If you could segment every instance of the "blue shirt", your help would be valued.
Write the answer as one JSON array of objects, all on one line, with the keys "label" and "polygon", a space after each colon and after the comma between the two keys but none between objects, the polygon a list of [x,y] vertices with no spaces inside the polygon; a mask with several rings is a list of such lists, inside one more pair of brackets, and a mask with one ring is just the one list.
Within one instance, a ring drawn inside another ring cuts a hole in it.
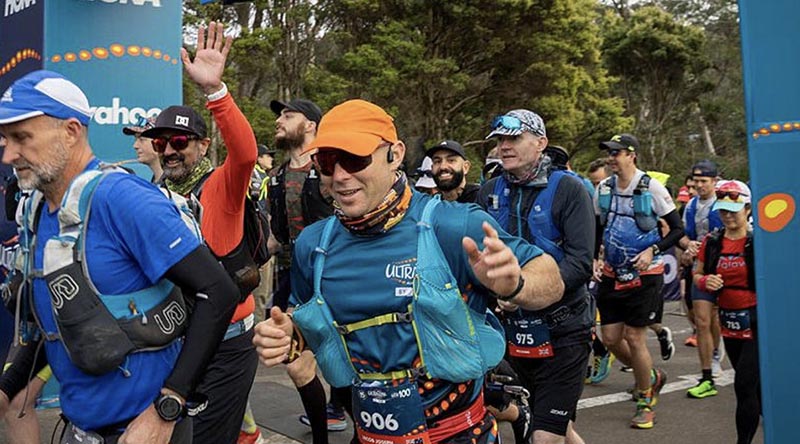
[{"label": "blue shirt", "polygon": [[[409,208],[400,223],[382,235],[367,237],[355,236],[338,223],[332,234],[323,272],[321,290],[338,324],[347,324],[391,312],[406,312],[413,295],[412,286],[416,263],[417,243],[417,224],[430,197],[414,192]],[[521,266],[543,253],[539,248],[507,233],[486,213],[476,205],[442,202],[438,207],[432,222],[440,245],[455,278],[470,307],[480,313],[485,311],[490,296],[474,274],[462,245],[462,237],[468,236],[475,240],[481,250],[483,237],[482,222],[489,222],[498,232],[500,238],[512,249]],[[385,372],[411,368],[418,354],[415,336],[409,323],[399,323],[377,326],[348,334],[348,346],[356,369]],[[305,228],[297,239],[291,271],[292,289],[291,306],[310,300],[313,293],[313,252],[318,243],[326,221],[320,221]],[[423,400],[427,406],[436,400],[436,396],[444,391],[423,394]]]},{"label": "blue shirt", "polygon": [[[176,206],[151,184],[131,174],[111,173],[100,182],[93,197],[86,240],[86,260],[92,281],[101,293],[109,295],[123,294],[149,287],[157,283],[168,270],[200,245],[198,239],[184,224]],[[45,348],[48,360],[54,374],[61,384],[60,401],[63,412],[69,420],[82,429],[92,430],[134,418],[148,407],[157,396],[165,380],[171,372],[180,350],[180,341],[160,351],[135,353],[128,356],[123,366],[130,372],[130,377],[125,377],[120,369],[98,377],[85,374],[72,364],[61,341],[46,341]],[[45,241],[59,233],[58,210],[50,212],[45,202],[38,224],[35,254],[35,267],[42,270]],[[33,283],[35,309],[43,328],[49,333],[57,333],[50,300],[50,293],[43,278],[36,278]],[[92,162],[87,169],[97,166]]]}]

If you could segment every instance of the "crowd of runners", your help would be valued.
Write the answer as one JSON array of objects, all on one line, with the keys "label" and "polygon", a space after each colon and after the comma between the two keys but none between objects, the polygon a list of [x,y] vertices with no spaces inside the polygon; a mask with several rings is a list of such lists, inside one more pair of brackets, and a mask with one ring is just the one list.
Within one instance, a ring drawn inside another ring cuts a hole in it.
[{"label": "crowd of runners", "polygon": [[[638,430],[655,427],[657,399],[669,376],[652,358],[645,341],[651,333],[658,338],[662,362],[676,353],[671,330],[663,325],[665,253],[678,257],[681,292],[695,333],[686,343],[698,348],[698,384],[687,391],[688,398],[713,398],[725,351],[735,372],[737,442],[751,443],[761,415],[750,191],[743,181],[724,179],[715,162],[699,159],[675,191],[663,177],[639,164],[640,143],[633,134],[621,134],[597,140],[598,155],[583,176],[572,169],[569,151],[549,141],[545,121],[533,109],[509,109],[486,123],[486,141],[494,146],[482,165],[472,165],[463,144],[449,138],[428,147],[420,167],[405,162],[407,150],[389,113],[366,100],[348,100],[326,111],[304,98],[270,102],[276,118],[275,139],[259,143],[221,78],[232,40],[214,21],[198,31],[196,55],[181,54],[188,78],[201,89],[228,154],[220,166],[206,157],[211,141],[207,122],[195,109],[177,104],[122,130],[131,140],[138,161],[152,169],[149,181],[94,156],[89,141],[91,110],[85,94],[58,72],[36,71],[16,81],[0,99],[0,140],[3,163],[14,167],[7,187],[4,304],[16,317],[15,351],[0,380],[0,411],[11,443],[39,443],[42,431],[32,407],[48,379],[57,380],[64,421],[59,443],[262,443],[248,400],[258,363],[286,368],[306,413],[297,419],[311,428],[313,444],[327,444],[328,434],[354,425],[353,443],[498,443],[497,421],[510,421],[516,443],[582,443],[576,408],[585,384],[601,384],[616,360],[631,371],[635,409],[618,411]],[[479,184],[466,179],[473,168],[481,171]]]}]

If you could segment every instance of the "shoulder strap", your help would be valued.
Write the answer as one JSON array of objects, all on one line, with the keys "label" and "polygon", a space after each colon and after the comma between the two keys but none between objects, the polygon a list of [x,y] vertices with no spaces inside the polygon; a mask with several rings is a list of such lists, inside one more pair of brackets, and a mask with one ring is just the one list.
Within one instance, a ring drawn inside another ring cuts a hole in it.
[{"label": "shoulder strap", "polygon": [[204,186],[206,182],[211,175],[215,171],[212,167],[211,171],[207,172],[195,185],[192,189],[191,193],[199,200]]},{"label": "shoulder strap", "polygon": [[321,283],[322,273],[324,266],[325,259],[333,230],[338,220],[334,217],[330,217],[325,224],[318,246],[314,249],[314,268],[313,272],[314,286],[314,297],[322,298],[324,300],[321,290]]}]

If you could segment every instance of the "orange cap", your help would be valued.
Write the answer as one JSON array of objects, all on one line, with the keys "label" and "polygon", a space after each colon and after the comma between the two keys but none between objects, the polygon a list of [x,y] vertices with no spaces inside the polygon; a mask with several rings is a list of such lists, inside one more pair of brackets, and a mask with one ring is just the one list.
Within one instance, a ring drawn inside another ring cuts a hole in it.
[{"label": "orange cap", "polygon": [[396,143],[398,139],[396,129],[393,123],[393,118],[380,107],[364,100],[357,99],[347,101],[333,108],[323,116],[318,129],[316,137],[304,151],[305,152],[320,148],[331,148],[340,149],[359,156],[366,156],[372,154],[380,144],[381,140]]}]

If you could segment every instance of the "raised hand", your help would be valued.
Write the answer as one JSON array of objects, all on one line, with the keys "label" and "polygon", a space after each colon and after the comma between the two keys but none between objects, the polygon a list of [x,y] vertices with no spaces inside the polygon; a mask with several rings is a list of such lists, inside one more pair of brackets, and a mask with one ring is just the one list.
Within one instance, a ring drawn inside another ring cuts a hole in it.
[{"label": "raised hand", "polygon": [[233,39],[224,35],[224,24],[211,21],[207,30],[203,26],[199,27],[197,34],[197,49],[194,60],[190,59],[188,52],[182,47],[181,52],[181,58],[187,75],[208,95],[218,91],[222,88],[222,77],[226,60],[231,48]]},{"label": "raised hand", "polygon": [[518,260],[509,247],[504,244],[499,238],[498,233],[489,223],[484,222],[482,226],[485,236],[483,240],[484,250],[480,251],[475,241],[467,236],[462,239],[462,245],[468,256],[469,262],[478,280],[487,288],[501,296],[510,294],[517,288],[521,271]]}]

